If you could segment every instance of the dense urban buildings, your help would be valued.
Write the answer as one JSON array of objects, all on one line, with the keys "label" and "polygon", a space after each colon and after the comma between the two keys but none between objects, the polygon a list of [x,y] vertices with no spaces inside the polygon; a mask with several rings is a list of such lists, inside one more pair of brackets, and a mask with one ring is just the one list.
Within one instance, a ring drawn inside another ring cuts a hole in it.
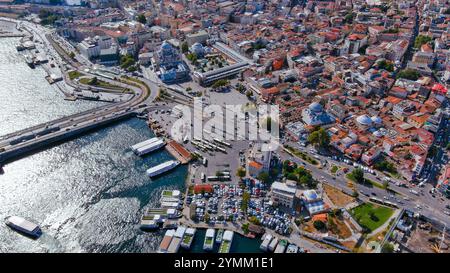
[{"label": "dense urban buildings", "polygon": [[[14,32],[1,30],[0,35],[21,37],[17,47],[30,67],[42,65],[50,84],[56,84],[69,100],[100,100],[116,105],[84,116],[92,125],[73,117],[24,132],[0,138],[0,166],[5,165],[6,175],[9,160],[20,156],[22,145],[31,150],[44,136],[56,142],[64,139],[58,135],[62,130],[66,134],[137,116],[145,119],[153,138],[129,145],[134,153],[118,156],[135,160],[144,164],[163,146],[174,159],[152,166],[142,173],[145,181],[189,165],[176,195],[171,189],[150,190],[160,202],[160,208],[142,204],[141,229],[168,229],[155,252],[178,252],[180,248],[190,249],[198,230],[207,229],[201,240],[202,250],[211,251],[217,241],[219,253],[231,252],[234,240],[261,240],[254,252],[449,252],[450,199],[450,123],[450,3],[444,0],[319,0],[297,1],[250,0],[206,1],[199,0],[123,1],[94,0],[78,1],[5,1],[0,6],[0,15],[16,25]],[[250,139],[237,134],[250,135],[252,129],[275,134],[272,125],[280,131],[274,139]],[[277,108],[276,117],[256,113],[261,106]],[[49,64],[43,64],[41,55],[54,53]],[[180,120],[191,110],[193,114],[185,124],[180,125]],[[197,113],[196,104],[205,108]],[[230,117],[227,108],[234,107]]]}]

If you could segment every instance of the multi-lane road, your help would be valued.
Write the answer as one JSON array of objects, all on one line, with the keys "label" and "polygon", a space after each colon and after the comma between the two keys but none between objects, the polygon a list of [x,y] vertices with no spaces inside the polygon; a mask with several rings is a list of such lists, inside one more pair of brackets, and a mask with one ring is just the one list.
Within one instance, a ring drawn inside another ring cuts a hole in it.
[{"label": "multi-lane road", "polygon": [[[96,74],[92,74],[85,68],[83,73],[114,85],[123,87],[133,91],[133,95],[129,100],[101,107],[41,124],[13,133],[0,137],[0,163],[3,163],[30,151],[58,141],[62,140],[114,121],[131,115],[138,110],[144,101],[152,101],[156,98],[158,91],[157,85],[145,79],[144,83],[136,81],[124,80],[119,81],[100,76]],[[61,69],[62,73],[68,73],[62,63],[71,64],[75,62],[61,50],[47,30],[31,23],[22,23],[22,26],[32,33],[37,40],[47,47],[47,54],[53,56],[56,61],[60,61],[59,66]],[[83,68],[81,64],[75,68]],[[68,77],[63,77],[68,81]]]},{"label": "multi-lane road", "polygon": [[[442,199],[437,197],[433,198],[426,190],[414,189],[418,191],[418,195],[411,193],[410,189],[397,186],[391,182],[389,186],[390,191],[373,186],[362,185],[354,183],[354,185],[360,193],[360,198],[365,198],[373,196],[382,199],[395,203],[400,207],[417,212],[431,219],[450,225],[450,217],[444,213],[445,207],[450,202],[446,199]],[[309,164],[301,159],[281,150],[279,153],[281,160],[290,160],[309,170],[315,179],[343,190],[349,194],[353,191],[348,184],[348,180],[343,172],[339,171],[334,175],[328,172],[328,166],[321,169],[317,166]],[[326,161],[328,165],[333,165],[340,166],[342,170],[345,167],[349,168],[349,173],[355,167],[322,155],[316,155],[319,161],[324,162]],[[377,182],[382,183],[379,178],[383,175],[378,172],[376,176],[366,173],[365,177]],[[306,153],[307,148],[300,147],[298,145],[294,146],[299,149],[303,148]],[[391,190],[397,193],[393,194]]]}]

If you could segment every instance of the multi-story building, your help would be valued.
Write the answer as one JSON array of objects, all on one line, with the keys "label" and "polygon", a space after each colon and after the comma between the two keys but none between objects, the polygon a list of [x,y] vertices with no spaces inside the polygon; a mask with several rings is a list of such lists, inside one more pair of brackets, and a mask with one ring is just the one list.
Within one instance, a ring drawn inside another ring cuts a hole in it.
[{"label": "multi-story building", "polygon": [[296,193],[297,189],[295,184],[288,183],[274,182],[273,182],[271,186],[271,199],[273,202],[275,204],[283,206],[290,208],[292,208],[294,204],[295,198]]}]

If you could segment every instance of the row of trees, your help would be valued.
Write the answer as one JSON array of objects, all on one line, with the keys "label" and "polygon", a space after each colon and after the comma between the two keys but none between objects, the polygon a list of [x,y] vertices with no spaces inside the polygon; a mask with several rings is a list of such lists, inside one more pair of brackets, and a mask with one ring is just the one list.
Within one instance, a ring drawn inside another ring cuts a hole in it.
[{"label": "row of trees", "polygon": [[283,174],[287,179],[291,180],[296,181],[298,185],[301,185],[311,187],[309,188],[315,187],[315,182],[309,170],[308,170],[301,166],[299,166],[295,163],[288,160],[287,160],[283,162],[282,170],[283,168]]},{"label": "row of trees", "polygon": [[374,163],[374,168],[381,171],[386,171],[390,173],[395,174],[397,173],[397,170],[395,166],[392,162],[389,162],[385,160],[381,160],[383,161],[380,161],[375,164]]}]

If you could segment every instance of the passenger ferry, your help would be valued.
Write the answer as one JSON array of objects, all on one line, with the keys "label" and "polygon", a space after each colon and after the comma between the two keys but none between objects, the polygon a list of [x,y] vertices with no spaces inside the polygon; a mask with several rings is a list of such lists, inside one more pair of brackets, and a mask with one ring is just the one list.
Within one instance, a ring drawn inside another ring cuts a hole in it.
[{"label": "passenger ferry", "polygon": [[196,229],[194,228],[187,228],[182,241],[181,243],[181,247],[185,249],[190,249],[191,246],[196,232]]},{"label": "passenger ferry", "polygon": [[278,238],[274,237],[272,241],[270,243],[268,247],[268,250],[272,252],[273,252],[278,244]]},{"label": "passenger ferry", "polygon": [[215,243],[220,244],[222,241],[224,231],[223,229],[219,229],[215,240]]},{"label": "passenger ferry", "polygon": [[271,234],[267,233],[264,235],[263,236],[263,241],[260,246],[260,249],[263,251],[268,251],[268,247],[270,243],[272,240],[273,236]]},{"label": "passenger ferry", "polygon": [[284,240],[280,240],[276,248],[275,249],[274,253],[284,253],[288,244],[288,242],[287,241],[283,239]]},{"label": "passenger ferry", "polygon": [[42,235],[42,231],[38,225],[18,216],[10,216],[5,219],[6,225],[15,230],[21,233],[23,233],[34,238],[38,238]]},{"label": "passenger ferry", "polygon": [[203,250],[208,251],[209,251],[213,250],[215,235],[215,229],[207,229],[205,236],[203,248]]},{"label": "passenger ferry", "polygon": [[138,156],[142,156],[149,153],[154,151],[164,146],[165,144],[164,140],[160,139],[157,139],[157,140],[139,147],[134,150],[134,151]]},{"label": "passenger ferry", "polygon": [[175,232],[174,228],[169,230],[167,230],[163,239],[160,244],[159,248],[157,252],[160,253],[167,253],[169,247]]},{"label": "passenger ferry", "polygon": [[171,170],[180,164],[181,163],[179,161],[171,160],[168,161],[163,163],[148,169],[146,172],[148,176],[153,177],[154,177],[163,173]]},{"label": "passenger ferry", "polygon": [[223,235],[223,239],[219,249],[219,253],[229,253],[230,251],[233,239],[234,233],[233,231],[226,230]]}]

